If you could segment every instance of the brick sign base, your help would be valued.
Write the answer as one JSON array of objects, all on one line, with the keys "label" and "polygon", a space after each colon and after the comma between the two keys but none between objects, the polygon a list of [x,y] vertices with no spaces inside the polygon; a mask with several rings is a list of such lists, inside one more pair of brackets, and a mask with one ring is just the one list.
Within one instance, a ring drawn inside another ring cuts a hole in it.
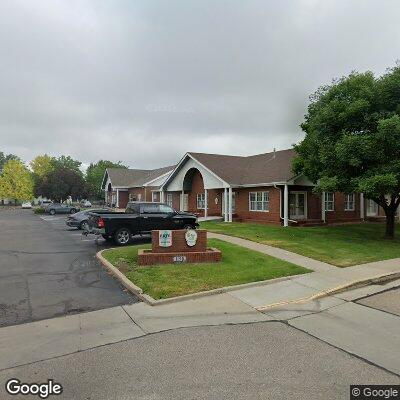
[{"label": "brick sign base", "polygon": [[196,230],[197,234],[197,243],[193,246],[188,246],[185,237],[186,230],[172,230],[172,245],[168,247],[161,247],[159,244],[159,231],[152,231],[152,250],[142,249],[138,251],[138,265],[145,265],[166,264],[181,263],[204,263],[217,262],[221,261],[222,255],[220,250],[206,247],[207,241],[207,232],[204,230]]}]

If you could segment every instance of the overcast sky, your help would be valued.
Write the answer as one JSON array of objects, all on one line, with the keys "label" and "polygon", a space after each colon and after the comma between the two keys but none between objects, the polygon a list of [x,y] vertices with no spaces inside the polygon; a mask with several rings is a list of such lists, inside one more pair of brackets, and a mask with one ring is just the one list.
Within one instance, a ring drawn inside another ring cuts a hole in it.
[{"label": "overcast sky", "polygon": [[99,159],[121,160],[132,167],[151,168],[175,163],[186,151],[247,155],[287,148],[304,136],[299,127],[307,107],[308,97],[317,87],[354,70],[371,70],[380,75],[400,57],[400,5],[398,0],[274,0],[203,0],[161,1],[141,0],[39,0],[0,0],[0,151],[18,154],[27,162],[37,154],[70,155],[88,164]]}]

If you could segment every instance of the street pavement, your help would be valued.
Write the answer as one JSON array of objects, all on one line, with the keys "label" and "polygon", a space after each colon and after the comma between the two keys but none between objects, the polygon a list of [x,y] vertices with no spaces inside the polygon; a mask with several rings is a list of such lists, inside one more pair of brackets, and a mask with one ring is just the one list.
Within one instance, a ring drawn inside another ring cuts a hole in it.
[{"label": "street pavement", "polygon": [[34,215],[31,210],[0,210],[1,239],[0,244],[0,327],[18,324],[58,316],[128,304],[136,302],[136,298],[122,289],[118,282],[107,274],[94,256],[96,252],[105,247],[104,240],[97,247],[93,239],[82,239],[81,231],[65,226],[65,216]]},{"label": "street pavement", "polygon": [[5,382],[13,377],[25,382],[44,382],[51,378],[63,386],[63,394],[54,398],[74,400],[172,399],[176,400],[199,399],[231,400],[235,399],[314,400],[337,400],[349,398],[349,388],[351,384],[400,384],[400,377],[350,355],[288,325],[280,322],[261,322],[242,325],[231,325],[177,329],[145,336],[134,339],[16,368],[0,371],[0,398],[5,400],[31,398],[24,396],[8,396],[4,391]]}]

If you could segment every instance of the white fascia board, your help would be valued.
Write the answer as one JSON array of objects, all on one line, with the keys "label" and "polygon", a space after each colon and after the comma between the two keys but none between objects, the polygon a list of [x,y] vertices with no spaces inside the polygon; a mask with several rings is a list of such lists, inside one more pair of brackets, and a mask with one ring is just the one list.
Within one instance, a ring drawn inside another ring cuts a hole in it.
[{"label": "white fascia board", "polygon": [[108,174],[107,167],[104,173],[101,186],[102,190],[105,190],[105,186],[103,185],[107,182],[105,180],[106,176],[108,176]]},{"label": "white fascia board", "polygon": [[181,166],[187,158],[190,158],[197,163],[208,172],[213,176],[222,182],[222,186],[227,188],[231,186],[216,174],[193,157],[190,153],[186,153],[184,156],[177,165],[175,169],[170,173],[170,175],[164,183],[160,186],[160,190],[164,190],[164,187],[174,175],[180,168]]},{"label": "white fascia board", "polygon": [[167,176],[171,174],[174,170],[171,170],[163,174],[156,177],[149,181],[144,183],[143,186],[151,186],[151,183],[165,176]]},{"label": "white fascia board", "polygon": [[174,169],[172,171],[169,176],[165,181],[160,187],[159,189],[162,190],[164,190],[164,186],[169,182],[170,178],[174,175],[176,171],[178,171],[181,165],[184,161],[188,155],[188,153],[185,153],[185,154],[181,159]]},{"label": "white fascia board", "polygon": [[232,185],[232,187],[238,188],[242,188],[264,186],[265,186],[284,185],[288,183],[286,182],[282,181],[284,182],[278,182],[260,183],[251,184],[239,185]]}]

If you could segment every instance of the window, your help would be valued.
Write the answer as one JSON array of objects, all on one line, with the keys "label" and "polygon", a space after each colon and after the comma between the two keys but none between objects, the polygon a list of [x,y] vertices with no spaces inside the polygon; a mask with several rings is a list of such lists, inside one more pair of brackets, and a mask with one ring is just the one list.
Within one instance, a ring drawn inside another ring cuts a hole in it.
[{"label": "window", "polygon": [[334,193],[332,192],[326,192],[325,195],[325,200],[324,198],[325,206],[325,211],[334,211]]},{"label": "window", "polygon": [[158,193],[156,192],[152,192],[152,202],[157,202],[158,200]]},{"label": "window", "polygon": [[345,194],[345,201],[344,205],[345,211],[354,211],[355,209],[355,194],[353,193],[351,194]]},{"label": "window", "polygon": [[173,206],[173,195],[170,193],[166,195],[166,204],[171,207]]},{"label": "window", "polygon": [[257,211],[268,212],[269,210],[269,192],[250,192],[249,197],[249,210],[252,211]]},{"label": "window", "polygon": [[159,213],[159,206],[158,204],[154,204],[146,203],[148,204],[143,204],[142,209],[142,213],[145,214],[155,214]]},{"label": "window", "polygon": [[205,193],[201,193],[197,194],[197,209],[204,209],[205,207]]},{"label": "window", "polygon": [[165,214],[170,214],[174,212],[174,210],[169,206],[162,204],[160,204],[159,207],[159,212]]},{"label": "window", "polygon": [[137,201],[137,198],[135,193],[129,193],[129,202]]},{"label": "window", "polygon": [[127,207],[125,211],[126,213],[135,214],[139,214],[140,209],[140,205],[136,203],[128,203]]}]

